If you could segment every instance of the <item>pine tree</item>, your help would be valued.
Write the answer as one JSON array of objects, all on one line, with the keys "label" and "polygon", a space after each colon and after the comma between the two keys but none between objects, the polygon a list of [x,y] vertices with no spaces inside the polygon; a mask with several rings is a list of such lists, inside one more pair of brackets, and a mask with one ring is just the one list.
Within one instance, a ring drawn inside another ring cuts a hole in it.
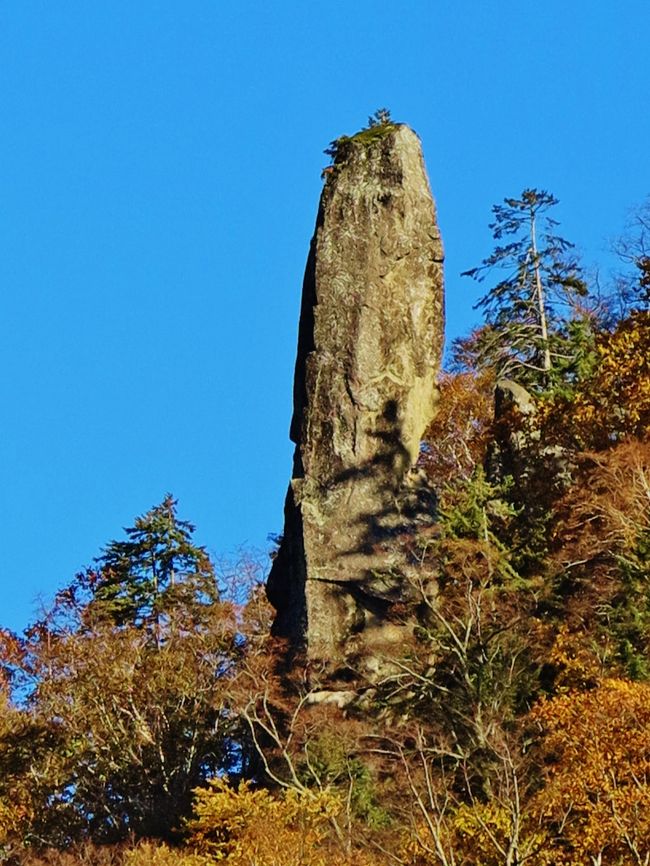
[{"label": "pine tree", "polygon": [[188,606],[207,604],[217,601],[218,595],[213,568],[205,549],[193,543],[192,536],[195,528],[191,523],[178,519],[176,512],[176,501],[169,493],[160,504],[135,520],[134,526],[126,528],[126,540],[112,540],[96,560],[98,568],[90,570],[85,578],[93,597],[91,608],[94,614],[111,620],[117,625],[133,624],[150,629],[159,635],[162,618],[169,615],[182,601],[182,609],[187,611]]},{"label": "pine tree", "polygon": [[543,190],[525,189],[519,198],[506,198],[503,205],[493,206],[494,221],[489,225],[495,240],[500,242],[481,265],[462,274],[482,282],[496,270],[506,273],[474,306],[484,311],[485,326],[473,335],[471,347],[466,341],[459,341],[455,347],[456,355],[469,352],[478,368],[493,367],[499,376],[508,376],[547,388],[555,371],[568,367],[575,352],[576,323],[580,318],[580,299],[587,295],[587,289],[573,252],[573,245],[553,232],[559,223],[546,213],[559,202],[554,196]]}]

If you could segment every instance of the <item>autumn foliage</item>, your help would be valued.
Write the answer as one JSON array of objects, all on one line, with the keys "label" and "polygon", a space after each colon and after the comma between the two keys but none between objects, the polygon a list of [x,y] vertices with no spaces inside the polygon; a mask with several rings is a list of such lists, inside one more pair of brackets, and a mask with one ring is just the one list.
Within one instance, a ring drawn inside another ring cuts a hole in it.
[{"label": "autumn foliage", "polygon": [[554,838],[552,860],[546,855],[542,860],[559,864],[590,863],[645,863],[650,855],[650,685],[607,678],[596,688],[583,692],[571,692],[540,703],[531,714],[531,720],[540,726],[542,737],[541,748],[544,759],[544,787],[532,806],[544,820]]},{"label": "autumn foliage", "polygon": [[650,427],[650,312],[638,311],[625,320],[612,332],[603,332],[595,342],[591,364],[592,371],[569,398],[561,395],[548,401],[542,408],[546,435],[574,447],[593,449],[606,449],[626,436],[647,437]]},{"label": "autumn foliage", "polygon": [[[271,613],[263,588],[264,565],[250,555],[216,568],[171,496],[134,521],[124,537],[108,543],[91,566],[72,579],[21,636],[0,628],[0,862],[25,866],[324,866],[333,862],[345,866],[646,866],[650,861],[650,318],[647,308],[648,258],[630,254],[635,276],[625,296],[634,300],[622,318],[597,317],[580,278],[581,307],[564,320],[560,304],[535,351],[521,343],[514,357],[495,316],[456,346],[462,371],[441,374],[438,413],[422,443],[419,466],[436,490],[433,530],[389,542],[408,545],[408,598],[393,613],[413,626],[399,647],[376,659],[379,673],[371,676],[352,655],[332,680],[315,660],[269,636]],[[530,388],[526,412],[513,407],[494,418],[495,365],[489,363],[493,338],[498,341],[498,358],[516,358],[506,369]],[[502,287],[513,304],[526,284],[510,278]],[[550,354],[552,365],[536,371],[525,364]]]},{"label": "autumn foliage", "polygon": [[484,460],[492,417],[494,379],[491,373],[476,373],[464,372],[459,374],[443,373],[440,378],[438,408],[434,419],[425,435],[426,439],[420,457],[420,463],[438,489],[459,478],[469,478]]},{"label": "autumn foliage", "polygon": [[244,781],[236,789],[221,778],[210,782],[210,787],[197,791],[195,818],[189,823],[190,845],[211,860],[226,860],[234,866],[247,866],[251,861],[276,866],[299,866],[307,860],[315,866],[326,866],[326,855],[323,845],[328,835],[328,819],[341,811],[341,803],[329,792],[300,793],[290,789],[276,796],[263,789],[254,790]]}]

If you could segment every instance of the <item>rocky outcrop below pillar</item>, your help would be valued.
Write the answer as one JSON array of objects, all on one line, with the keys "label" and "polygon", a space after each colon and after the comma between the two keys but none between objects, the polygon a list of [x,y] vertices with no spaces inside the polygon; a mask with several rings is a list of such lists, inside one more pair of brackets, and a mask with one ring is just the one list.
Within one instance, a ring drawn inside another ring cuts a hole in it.
[{"label": "rocky outcrop below pillar", "polygon": [[404,638],[404,617],[394,613],[417,600],[417,578],[404,541],[434,520],[435,500],[422,474],[415,469],[422,435],[434,415],[443,338],[443,249],[418,137],[408,126],[386,123],[337,141],[333,165],[328,168],[304,279],[294,389],[294,411],[290,436],[296,444],[293,472],[286,501],[284,534],[268,580],[268,595],[277,612],[273,632],[307,648],[308,657],[338,664],[355,654],[369,666],[381,648]]}]

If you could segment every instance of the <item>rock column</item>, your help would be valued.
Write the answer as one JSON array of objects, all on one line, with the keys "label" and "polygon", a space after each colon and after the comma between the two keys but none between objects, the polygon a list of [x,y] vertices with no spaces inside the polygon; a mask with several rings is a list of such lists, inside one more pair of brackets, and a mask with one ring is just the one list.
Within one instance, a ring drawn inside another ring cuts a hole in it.
[{"label": "rock column", "polygon": [[293,472],[286,501],[284,535],[269,577],[267,592],[277,611],[274,632],[306,647],[309,657],[337,664],[354,654],[368,658],[392,641],[401,640],[403,625],[396,625],[391,610],[414,599],[413,571],[403,540],[434,518],[433,495],[415,467],[424,430],[434,416],[443,339],[443,249],[418,137],[408,126],[384,124],[339,142],[333,166],[328,170],[304,278],[294,388],[294,409],[290,435],[296,445]]}]

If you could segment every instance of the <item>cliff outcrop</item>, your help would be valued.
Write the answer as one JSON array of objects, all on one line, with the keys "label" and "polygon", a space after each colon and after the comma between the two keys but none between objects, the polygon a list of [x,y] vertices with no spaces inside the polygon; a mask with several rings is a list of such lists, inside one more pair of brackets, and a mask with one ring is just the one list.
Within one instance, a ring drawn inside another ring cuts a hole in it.
[{"label": "cliff outcrop", "polygon": [[273,632],[307,648],[309,657],[336,664],[355,653],[368,664],[382,646],[403,639],[404,622],[390,615],[395,606],[415,601],[414,572],[403,540],[434,521],[435,499],[422,474],[415,469],[422,435],[434,415],[443,339],[443,249],[418,137],[408,126],[385,123],[337,142],[333,165],[327,172],[304,278],[295,375],[291,438],[296,443],[292,476],[286,500],[284,533],[269,576],[267,592],[277,611]]}]

